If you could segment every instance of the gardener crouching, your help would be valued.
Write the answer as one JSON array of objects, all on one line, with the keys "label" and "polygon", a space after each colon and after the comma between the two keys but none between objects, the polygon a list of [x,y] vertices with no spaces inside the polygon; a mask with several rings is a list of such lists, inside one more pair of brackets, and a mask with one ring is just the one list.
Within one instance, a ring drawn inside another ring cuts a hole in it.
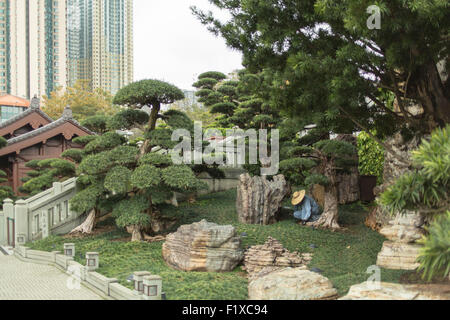
[{"label": "gardener crouching", "polygon": [[305,225],[309,223],[318,221],[321,215],[321,210],[319,206],[316,201],[312,198],[306,195],[306,190],[295,192],[293,196],[292,203],[295,209],[294,216],[301,224]]}]

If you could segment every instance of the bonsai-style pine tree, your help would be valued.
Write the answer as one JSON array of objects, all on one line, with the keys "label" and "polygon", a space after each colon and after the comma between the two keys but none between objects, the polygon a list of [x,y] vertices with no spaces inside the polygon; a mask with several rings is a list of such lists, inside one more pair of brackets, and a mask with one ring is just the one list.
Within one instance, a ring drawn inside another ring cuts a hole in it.
[{"label": "bonsai-style pine tree", "polygon": [[357,165],[355,158],[358,149],[350,143],[338,140],[330,140],[329,129],[323,126],[323,121],[318,120],[319,125],[304,136],[299,138],[298,136],[300,119],[296,122],[289,119],[283,123],[281,133],[282,138],[281,153],[280,171],[284,174],[289,182],[294,186],[302,186],[309,188],[316,184],[324,186],[325,190],[325,196],[324,211],[321,217],[318,221],[313,223],[314,226],[333,229],[339,229],[338,218],[338,187],[336,178],[338,173],[345,172],[353,166]]},{"label": "bonsai-style pine tree", "polygon": [[266,129],[275,126],[280,120],[279,113],[272,109],[269,103],[268,90],[268,86],[265,81],[263,73],[257,74],[253,74],[245,69],[238,72],[238,76],[236,80],[223,80],[227,77],[219,72],[207,72],[200,75],[198,81],[192,85],[199,89],[195,94],[200,97],[199,101],[209,108],[211,113],[222,115],[217,118],[217,124],[225,128],[236,127],[243,129]]},{"label": "bonsai-style pine tree", "polygon": [[229,119],[233,114],[238,104],[237,81],[229,80],[225,80],[227,76],[222,73],[214,71],[210,71],[199,75],[198,81],[192,85],[199,90],[195,93],[199,98],[199,102],[204,104],[209,109],[212,114],[221,114],[221,116],[216,119],[218,125],[225,127],[230,127]]},{"label": "bonsai-style pine tree", "polygon": [[102,134],[108,131],[108,121],[110,120],[111,116],[105,115],[96,115],[89,117],[82,121],[81,125],[94,132],[98,134]]},{"label": "bonsai-style pine tree", "polygon": [[113,103],[116,104],[133,108],[141,108],[146,106],[151,108],[151,113],[148,122],[148,131],[153,131],[156,127],[156,122],[158,119],[162,104],[170,104],[176,101],[183,99],[184,95],[182,91],[176,87],[168,83],[157,80],[144,80],[135,82],[121,89],[114,98]]},{"label": "bonsai-style pine tree", "polygon": [[258,74],[252,73],[245,69],[238,72],[239,80],[237,83],[237,93],[239,101],[238,105],[233,114],[229,120],[229,123],[242,129],[267,129],[276,127],[276,125],[280,123],[281,119],[279,112],[273,109],[270,103],[270,90],[269,86],[265,80],[265,74],[262,72]]},{"label": "bonsai-style pine tree", "polygon": [[44,160],[33,160],[26,163],[26,167],[33,169],[33,170],[27,172],[27,176],[21,179],[24,184],[19,188],[20,192],[29,196],[35,195],[53,186],[53,182],[61,182],[73,177],[76,175],[74,163],[63,159],[46,159]]},{"label": "bonsai-style pine tree", "polygon": [[[4,185],[0,186],[0,203],[1,207],[3,204],[3,200],[14,197],[14,193],[12,188],[8,186],[2,186]],[[2,170],[0,170],[0,183],[4,183],[8,181],[6,172]],[[6,146],[7,145],[7,141],[4,137],[0,137],[0,149]]]},{"label": "bonsai-style pine tree", "polygon": [[[25,165],[33,170],[27,172],[27,176],[21,179],[24,183],[19,189],[20,192],[28,196],[32,196],[52,187],[53,182],[61,182],[76,176],[76,172],[74,163],[80,163],[82,159],[86,154],[80,149],[72,149],[63,153],[63,157],[72,160],[58,159],[32,160]],[[141,119],[141,122],[130,119],[129,110],[122,110],[113,116],[103,115],[97,115],[86,118],[81,124],[88,129],[101,135],[111,130],[118,129],[134,124],[137,128],[148,122],[148,115],[144,112],[135,110],[133,117],[137,119]],[[96,138],[95,137],[87,136],[76,138],[72,141],[84,146]],[[120,123],[124,121],[127,123]]]},{"label": "bonsai-style pine tree", "polygon": [[[176,87],[164,82],[155,80],[144,80],[129,85],[118,92],[114,100],[116,104],[125,105],[130,108],[114,116],[115,128],[128,129],[141,125],[146,120],[145,141],[141,147],[127,143],[126,139],[114,132],[108,132],[86,144],[81,162],[78,168],[80,190],[70,202],[75,211],[91,213],[84,224],[75,230],[87,233],[92,232],[97,214],[102,211],[111,211],[119,227],[125,227],[132,236],[133,241],[142,240],[151,230],[152,224],[157,222],[159,215],[157,206],[172,198],[173,192],[190,193],[204,187],[203,183],[195,177],[194,173],[188,165],[174,165],[167,151],[173,148],[177,143],[171,141],[173,130],[182,128],[190,131],[194,129],[192,121],[183,113],[173,110],[160,114],[161,104],[168,104],[183,98],[183,93]],[[150,117],[135,109],[146,105],[152,108]],[[165,124],[157,127],[156,123],[159,118]]]},{"label": "bonsai-style pine tree", "polygon": [[380,202],[393,214],[398,212],[404,213],[408,210],[417,211],[425,215],[432,221],[428,229],[429,233],[422,241],[424,245],[419,260],[424,277],[430,279],[435,275],[442,275],[447,278],[450,273],[450,186],[450,124],[444,128],[434,131],[429,141],[424,140],[418,150],[412,154],[414,170],[403,175],[381,195]]}]

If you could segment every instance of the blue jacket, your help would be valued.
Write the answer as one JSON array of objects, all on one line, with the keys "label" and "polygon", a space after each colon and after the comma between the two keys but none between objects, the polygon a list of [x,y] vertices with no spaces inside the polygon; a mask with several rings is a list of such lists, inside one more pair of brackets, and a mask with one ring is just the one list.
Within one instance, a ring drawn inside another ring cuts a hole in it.
[{"label": "blue jacket", "polygon": [[311,218],[316,219],[319,215],[320,217],[320,208],[316,201],[312,198],[308,196],[305,196],[304,200],[299,205],[295,206],[295,208],[294,217],[299,220],[305,221],[309,221]]}]

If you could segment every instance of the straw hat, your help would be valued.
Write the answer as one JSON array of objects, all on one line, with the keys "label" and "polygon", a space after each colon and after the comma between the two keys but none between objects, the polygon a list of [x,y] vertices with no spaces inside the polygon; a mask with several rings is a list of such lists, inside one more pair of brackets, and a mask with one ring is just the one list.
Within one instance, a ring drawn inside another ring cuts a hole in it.
[{"label": "straw hat", "polygon": [[300,204],[304,199],[306,194],[306,190],[302,190],[302,191],[295,192],[293,196],[292,203],[294,206]]}]

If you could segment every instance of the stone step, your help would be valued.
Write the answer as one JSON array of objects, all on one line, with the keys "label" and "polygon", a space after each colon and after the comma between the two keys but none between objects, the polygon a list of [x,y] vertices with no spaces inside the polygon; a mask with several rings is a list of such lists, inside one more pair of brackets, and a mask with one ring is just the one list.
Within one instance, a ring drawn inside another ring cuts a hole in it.
[{"label": "stone step", "polygon": [[377,266],[388,269],[401,270],[416,270],[420,264],[416,261],[419,256],[422,246],[415,244],[411,244],[387,241],[383,245],[382,251],[378,254]]},{"label": "stone step", "polygon": [[13,248],[8,246],[0,246],[0,255],[12,255],[13,253]]},{"label": "stone step", "polygon": [[426,287],[417,285],[407,285],[388,283],[376,283],[366,282],[351,287],[347,295],[338,300],[448,300],[450,296],[449,294],[445,294],[442,288],[445,285],[427,285]]}]

